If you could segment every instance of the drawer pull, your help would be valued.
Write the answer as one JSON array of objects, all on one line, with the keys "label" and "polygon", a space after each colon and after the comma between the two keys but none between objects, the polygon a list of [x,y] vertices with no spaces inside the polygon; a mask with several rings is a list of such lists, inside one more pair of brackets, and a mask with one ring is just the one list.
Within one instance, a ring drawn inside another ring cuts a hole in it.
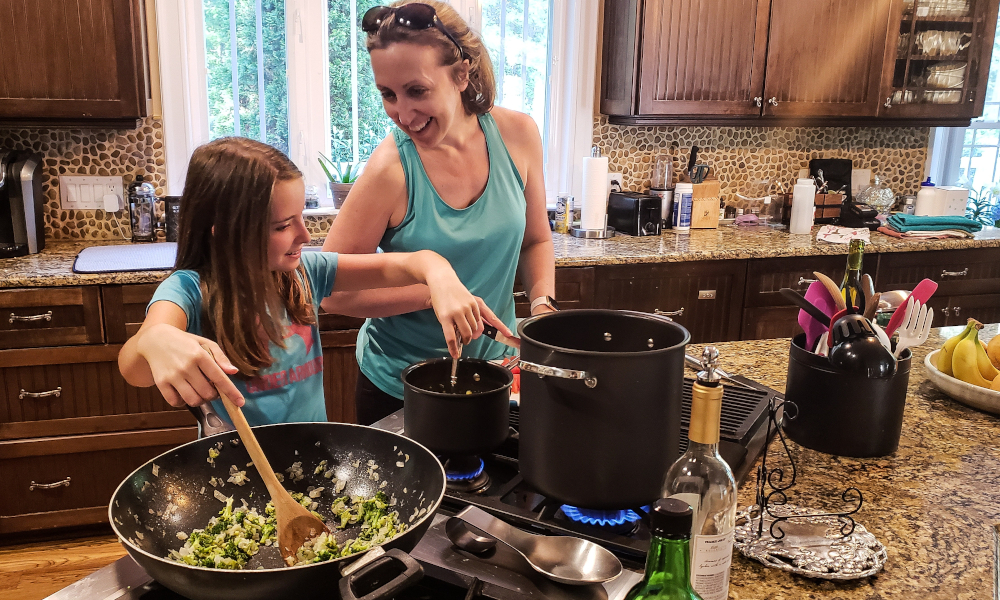
[{"label": "drawer pull", "polygon": [[37,489],[45,490],[54,489],[61,487],[69,487],[71,482],[71,477],[66,477],[65,479],[53,483],[43,484],[36,483],[35,481],[31,481],[29,487],[29,491],[33,491]]},{"label": "drawer pull", "polygon": [[819,281],[816,279],[809,279],[804,277],[800,277],[798,281],[796,286],[801,287],[804,285],[810,285],[813,283],[815,283]]},{"label": "drawer pull", "polygon": [[953,307],[954,315],[955,316],[960,316],[960,313],[961,307]]},{"label": "drawer pull", "polygon": [[942,311],[945,316],[951,316],[950,307],[945,307]]},{"label": "drawer pull", "polygon": [[684,312],[685,308],[681,306],[681,308],[675,311],[662,311],[658,309],[654,309],[654,314],[662,316],[672,317],[675,316],[682,316]]},{"label": "drawer pull", "polygon": [[21,322],[48,321],[52,321],[52,311],[50,310],[43,314],[23,316],[17,315],[11,312],[9,318],[9,323],[12,324],[17,321]]},{"label": "drawer pull", "polygon": [[19,399],[30,398],[60,397],[62,388],[60,386],[53,390],[42,392],[29,392],[23,389],[20,390]]},{"label": "drawer pull", "polygon": [[941,277],[962,277],[968,275],[969,268],[967,267],[961,271],[952,271],[942,270]]}]

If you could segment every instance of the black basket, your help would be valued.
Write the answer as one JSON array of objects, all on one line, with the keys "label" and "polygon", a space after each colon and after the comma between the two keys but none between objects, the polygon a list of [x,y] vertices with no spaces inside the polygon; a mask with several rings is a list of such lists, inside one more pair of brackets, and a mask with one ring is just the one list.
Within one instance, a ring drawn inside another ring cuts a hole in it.
[{"label": "black basket", "polygon": [[908,349],[898,361],[896,375],[885,379],[870,379],[864,375],[848,373],[835,369],[827,358],[804,350],[804,333],[793,338],[790,349],[785,398],[797,406],[795,418],[784,418],[784,432],[793,440],[804,447],[835,455],[854,457],[874,457],[892,454],[898,448],[902,425],[912,355]]}]

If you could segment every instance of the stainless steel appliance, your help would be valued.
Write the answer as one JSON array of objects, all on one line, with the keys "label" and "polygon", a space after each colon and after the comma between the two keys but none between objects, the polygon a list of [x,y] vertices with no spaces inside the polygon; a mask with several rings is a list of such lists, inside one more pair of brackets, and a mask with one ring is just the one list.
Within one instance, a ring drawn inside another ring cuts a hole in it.
[{"label": "stainless steel appliance", "polygon": [[0,149],[0,258],[8,258],[41,252],[44,247],[44,198],[42,188],[42,154],[6,149]]}]

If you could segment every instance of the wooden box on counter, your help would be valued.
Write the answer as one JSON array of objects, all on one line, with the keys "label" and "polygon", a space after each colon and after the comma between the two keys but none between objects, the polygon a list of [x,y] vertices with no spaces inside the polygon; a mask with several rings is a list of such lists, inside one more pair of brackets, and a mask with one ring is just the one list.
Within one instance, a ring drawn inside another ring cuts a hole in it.
[{"label": "wooden box on counter", "polygon": [[701,183],[693,184],[691,229],[711,229],[718,228],[721,190],[721,182],[717,180],[709,180]]}]

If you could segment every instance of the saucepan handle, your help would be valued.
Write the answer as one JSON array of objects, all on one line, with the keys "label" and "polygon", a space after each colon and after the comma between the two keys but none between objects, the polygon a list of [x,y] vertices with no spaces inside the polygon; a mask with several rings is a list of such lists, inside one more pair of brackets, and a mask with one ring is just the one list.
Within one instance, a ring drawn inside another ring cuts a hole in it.
[{"label": "saucepan handle", "polygon": [[[424,573],[422,566],[408,554],[398,549],[393,549],[388,551],[382,556],[372,561],[360,569],[343,577],[338,585],[342,600],[379,600],[396,596],[405,589],[422,578]],[[397,560],[404,565],[405,570],[394,578],[365,595],[359,598],[352,589],[352,585],[360,581],[368,574],[393,560]]]},{"label": "saucepan handle", "polygon": [[192,413],[201,426],[202,435],[206,437],[220,433],[235,431],[235,428],[221,419],[210,404],[207,402],[199,406],[195,407],[187,405],[188,410]]},{"label": "saucepan handle", "polygon": [[596,387],[597,383],[597,377],[585,371],[565,369],[543,365],[526,361],[522,358],[519,363],[521,371],[525,371],[542,376],[550,376],[568,379],[583,380],[586,386],[590,388]]}]

